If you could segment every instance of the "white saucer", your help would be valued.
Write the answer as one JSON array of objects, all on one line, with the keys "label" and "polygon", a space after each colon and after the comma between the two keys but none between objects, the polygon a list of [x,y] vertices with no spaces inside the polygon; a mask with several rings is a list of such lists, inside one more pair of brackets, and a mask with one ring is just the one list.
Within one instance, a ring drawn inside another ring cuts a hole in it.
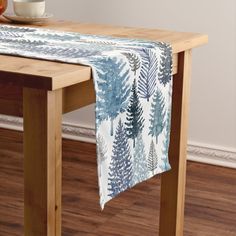
[{"label": "white saucer", "polygon": [[26,17],[18,16],[13,13],[6,13],[2,15],[4,16],[4,17],[9,20],[13,22],[20,23],[33,23],[44,22],[48,20],[53,17],[53,14],[45,13],[43,16],[39,17]]}]

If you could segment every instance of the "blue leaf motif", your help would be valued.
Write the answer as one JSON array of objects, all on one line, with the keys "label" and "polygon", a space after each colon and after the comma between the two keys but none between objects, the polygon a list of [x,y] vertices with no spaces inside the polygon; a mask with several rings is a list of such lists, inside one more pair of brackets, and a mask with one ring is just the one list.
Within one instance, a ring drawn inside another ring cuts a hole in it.
[{"label": "blue leaf motif", "polygon": [[130,86],[128,82],[129,74],[129,70],[124,68],[126,64],[123,60],[119,60],[115,57],[113,58],[109,58],[97,59],[97,61],[93,61],[98,74],[99,79],[95,85],[97,93],[96,106],[96,113],[98,120],[97,126],[104,120],[110,120],[111,126],[110,135],[113,136],[113,122],[116,117],[121,113],[125,111],[128,104],[128,100],[130,93]]},{"label": "blue leaf motif", "polygon": [[158,74],[158,78],[161,84],[165,85],[164,86],[171,81],[172,77],[172,50],[170,46],[163,43],[160,43],[160,47],[162,52],[161,53],[160,70]]},{"label": "blue leaf motif", "polygon": [[155,53],[152,49],[144,49],[140,51],[140,53],[142,57],[142,63],[139,81],[138,86],[138,92],[141,98],[145,98],[148,101],[153,94],[155,90],[156,86],[158,69],[158,60]]},{"label": "blue leaf motif", "polygon": [[149,135],[156,138],[156,143],[157,145],[159,135],[163,130],[163,129],[165,126],[165,120],[164,122],[165,114],[165,102],[162,94],[160,90],[158,88],[154,96],[153,101],[151,105],[150,124],[149,131]]},{"label": "blue leaf motif", "polygon": [[109,171],[108,186],[109,196],[113,198],[114,197],[123,191],[124,191],[132,185],[132,180],[133,172],[129,145],[128,140],[125,133],[125,129],[120,119],[119,122],[116,132],[115,139],[113,144],[113,148],[112,153],[113,151],[111,162],[109,167]]}]

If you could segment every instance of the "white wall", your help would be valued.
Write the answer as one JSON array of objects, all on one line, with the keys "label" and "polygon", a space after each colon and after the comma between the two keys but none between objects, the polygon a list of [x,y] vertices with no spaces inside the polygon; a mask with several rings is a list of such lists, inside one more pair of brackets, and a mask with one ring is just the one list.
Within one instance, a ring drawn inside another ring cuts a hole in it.
[{"label": "white wall", "polygon": [[[176,1],[168,0],[163,1],[157,0],[121,0],[117,1],[111,0],[47,0],[48,11],[54,13],[57,18],[73,20],[83,22],[92,22],[141,27],[158,28],[165,28],[183,31],[193,31],[205,33],[209,34],[209,45],[194,50],[193,59],[193,70],[190,105],[190,119],[189,142],[194,143],[198,143],[236,149],[236,40],[236,0],[207,0],[180,0]],[[90,106],[75,112],[71,113],[65,116],[65,121],[88,126],[94,126],[94,107]]]}]

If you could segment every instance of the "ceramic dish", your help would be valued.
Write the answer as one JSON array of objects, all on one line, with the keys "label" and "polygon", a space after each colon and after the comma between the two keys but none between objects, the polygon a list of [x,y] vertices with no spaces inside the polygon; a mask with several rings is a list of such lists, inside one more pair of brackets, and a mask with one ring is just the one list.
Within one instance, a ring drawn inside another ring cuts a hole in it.
[{"label": "ceramic dish", "polygon": [[48,21],[49,19],[53,17],[53,14],[47,13],[46,12],[43,16],[39,17],[26,17],[18,16],[12,13],[13,14],[7,13],[3,14],[4,17],[9,20],[13,22],[20,23],[35,23]]}]

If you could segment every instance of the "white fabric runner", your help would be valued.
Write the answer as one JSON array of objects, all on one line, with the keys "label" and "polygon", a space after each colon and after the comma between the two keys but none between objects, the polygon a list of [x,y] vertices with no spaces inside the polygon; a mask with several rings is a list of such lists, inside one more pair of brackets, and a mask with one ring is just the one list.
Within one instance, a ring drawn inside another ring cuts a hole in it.
[{"label": "white fabric runner", "polygon": [[98,172],[100,192],[100,202],[102,209],[108,201],[127,189],[159,173],[169,170],[168,152],[169,144],[172,91],[172,51],[171,46],[165,43],[131,39],[115,38],[104,36],[86,35],[75,33],[54,31],[37,28],[16,27],[0,25],[0,54],[6,54],[87,65],[92,66],[94,83],[96,94],[96,130],[97,152]]}]

